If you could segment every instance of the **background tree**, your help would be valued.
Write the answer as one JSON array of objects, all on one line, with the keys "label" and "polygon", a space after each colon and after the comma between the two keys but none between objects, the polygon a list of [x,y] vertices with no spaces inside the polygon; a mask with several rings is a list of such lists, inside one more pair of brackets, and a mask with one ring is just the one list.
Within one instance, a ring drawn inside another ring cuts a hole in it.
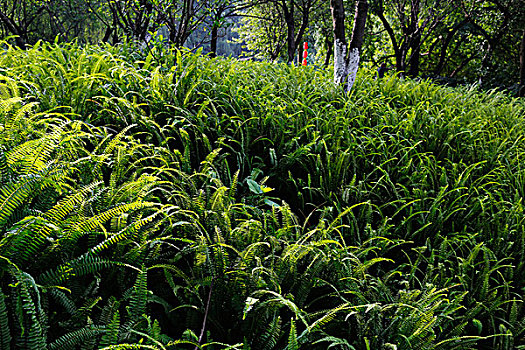
[{"label": "background tree", "polygon": [[228,20],[234,17],[239,17],[256,5],[261,4],[266,1],[248,0],[209,0],[207,8],[209,14],[205,20],[207,27],[211,28],[210,47],[210,53],[211,57],[216,57],[217,53],[217,45],[219,37],[221,36],[219,32],[221,28],[225,30],[234,23]]},{"label": "background tree", "polygon": [[37,22],[46,8],[46,2],[39,0],[1,0],[0,5],[0,19],[3,31],[5,36],[12,35],[16,36],[15,40],[18,47],[25,49],[28,42],[30,42],[31,34],[34,30],[35,22]]},{"label": "background tree", "polygon": [[368,7],[368,2],[365,0],[358,0],[356,4],[354,22],[350,44],[347,43],[345,29],[345,10],[343,0],[330,0],[334,32],[334,80],[336,84],[343,84],[346,91],[350,91],[354,83],[359,65],[360,59],[360,51],[363,43]]},{"label": "background tree", "polygon": [[236,31],[240,37],[236,40],[243,44],[250,53],[249,55],[256,57],[266,58],[274,62],[280,56],[283,50],[286,46],[286,36],[287,38],[286,24],[277,3],[273,2],[260,4],[252,8],[249,14],[244,14],[239,26]]},{"label": "background tree", "polygon": [[287,63],[293,63],[297,49],[300,45],[309,23],[310,15],[316,5],[317,7],[320,1],[314,0],[278,0],[277,2],[282,11],[287,30]]},{"label": "background tree", "polygon": [[[455,8],[458,6],[457,2],[450,0],[413,0],[409,1],[399,0],[386,1],[382,0],[376,0],[372,2],[372,13],[378,17],[388,35],[395,58],[397,71],[401,72],[405,72],[410,76],[416,77],[420,72],[420,60],[422,53],[422,48],[435,34],[437,29],[447,16],[454,12]],[[453,36],[464,23],[460,22],[450,30],[450,34],[445,41],[443,45],[445,51]]]},{"label": "background tree", "polygon": [[208,1],[204,0],[178,0],[174,1],[164,0],[158,0],[155,4],[157,11],[161,14],[159,22],[167,26],[169,30],[169,41],[176,47],[183,47],[190,36],[204,21],[209,12],[208,9]]},{"label": "background tree", "polygon": [[153,17],[159,14],[155,11],[154,3],[150,0],[108,0],[107,5],[114,20],[112,24],[118,26],[118,28],[112,28],[112,31],[116,32],[119,28],[129,37],[142,41],[146,40],[146,38],[149,32],[155,30],[159,25],[159,21]]}]

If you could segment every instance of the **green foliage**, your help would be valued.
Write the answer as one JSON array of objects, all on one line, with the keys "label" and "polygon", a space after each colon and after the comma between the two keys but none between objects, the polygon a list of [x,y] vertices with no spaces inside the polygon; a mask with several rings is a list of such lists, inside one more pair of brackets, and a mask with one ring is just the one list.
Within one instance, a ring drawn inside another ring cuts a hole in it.
[{"label": "green foliage", "polygon": [[211,59],[186,52],[160,52],[157,58],[128,46],[41,45],[24,52],[8,47],[0,59],[2,70],[0,113],[0,348],[165,349],[513,349],[524,345],[525,232],[523,226],[525,104],[498,92],[484,94],[468,87],[456,90],[394,77],[375,81],[372,73],[363,70],[351,95],[345,95],[332,85],[328,72],[301,67]]}]

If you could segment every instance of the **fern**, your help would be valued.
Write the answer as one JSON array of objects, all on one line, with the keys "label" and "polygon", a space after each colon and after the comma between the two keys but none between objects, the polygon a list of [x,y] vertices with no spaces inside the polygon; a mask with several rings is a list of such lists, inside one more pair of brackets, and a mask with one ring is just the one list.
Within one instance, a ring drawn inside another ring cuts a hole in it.
[{"label": "fern", "polygon": [[33,194],[33,191],[37,189],[40,183],[40,178],[36,177],[26,177],[15,183],[9,183],[0,187],[0,227],[5,224],[7,220],[12,214],[16,210]]},{"label": "fern", "polygon": [[[42,314],[40,303],[40,294],[32,278],[25,273],[20,272],[16,272],[15,275],[18,285],[18,296],[16,300],[17,308],[22,311],[17,316],[22,329],[22,334],[20,334],[16,342],[17,346],[21,346],[28,349],[42,350],[46,350],[46,336],[44,326],[41,322],[42,320]],[[32,298],[31,291],[35,292],[36,298],[36,303]]]},{"label": "fern", "polygon": [[109,346],[113,344],[117,344],[119,339],[120,317],[119,312],[120,311],[116,310],[111,321],[106,327],[106,331],[102,337],[100,342],[100,346],[102,347]]},{"label": "fern", "polygon": [[76,211],[78,206],[80,205],[91,192],[101,184],[101,182],[96,182],[83,187],[83,188],[71,194],[56,204],[49,210],[44,214],[45,218],[59,224],[63,220],[72,212]]},{"label": "fern", "polygon": [[146,312],[146,305],[148,300],[147,277],[147,270],[143,270],[138,273],[131,297],[128,310],[129,316],[129,324],[131,325],[138,322]]},{"label": "fern", "polygon": [[73,331],[62,336],[56,340],[52,343],[50,343],[48,348],[49,350],[76,349],[78,345],[84,343],[91,338],[96,337],[104,331],[103,329],[98,327],[92,326],[85,326],[87,327]]},{"label": "fern", "polygon": [[8,313],[5,302],[5,296],[1,290],[0,292],[0,349],[7,350],[11,349],[11,343],[12,339],[9,326],[9,318]]},{"label": "fern", "polygon": [[123,204],[116,207],[110,209],[104,212],[94,216],[82,221],[74,223],[68,230],[75,233],[80,233],[87,232],[91,231],[96,228],[99,227],[112,218],[125,212],[134,211],[150,207],[154,205],[153,203],[141,202],[135,202],[133,203]]},{"label": "fern", "polygon": [[297,350],[299,349],[299,345],[298,341],[296,328],[295,323],[293,319],[291,319],[290,324],[290,331],[288,339],[288,343],[285,349],[288,350]]},{"label": "fern", "polygon": [[159,350],[161,349],[155,346],[138,344],[121,344],[119,345],[113,345],[102,348],[99,350],[132,350],[136,349],[138,350],[142,349],[153,350]]},{"label": "fern", "polygon": [[264,328],[264,333],[262,333],[258,342],[262,347],[263,350],[273,350],[276,345],[279,339],[280,335],[281,325],[281,321],[280,316],[274,315],[271,320]]},{"label": "fern", "polygon": [[0,144],[0,186],[1,186],[10,182],[12,182],[12,176],[11,171],[9,165],[7,161],[6,154],[4,147]]}]

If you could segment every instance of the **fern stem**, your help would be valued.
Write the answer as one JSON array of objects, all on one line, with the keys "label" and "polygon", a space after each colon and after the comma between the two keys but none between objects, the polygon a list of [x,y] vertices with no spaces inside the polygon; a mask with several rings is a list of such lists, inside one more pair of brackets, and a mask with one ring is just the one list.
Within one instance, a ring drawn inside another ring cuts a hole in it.
[{"label": "fern stem", "polygon": [[205,312],[203,320],[203,324],[201,330],[198,342],[198,346],[195,347],[195,350],[198,350],[201,344],[203,339],[206,326],[210,303],[211,301],[212,293],[215,280],[215,276],[210,283],[210,288],[208,296],[207,304],[206,305]]}]

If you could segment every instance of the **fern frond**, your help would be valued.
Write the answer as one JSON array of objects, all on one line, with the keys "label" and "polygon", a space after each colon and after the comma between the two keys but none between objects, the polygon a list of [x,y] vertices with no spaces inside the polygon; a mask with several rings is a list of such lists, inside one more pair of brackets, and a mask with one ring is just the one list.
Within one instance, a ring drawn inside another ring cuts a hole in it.
[{"label": "fern frond", "polygon": [[59,350],[76,349],[77,345],[81,344],[94,337],[95,337],[104,332],[104,328],[91,325],[85,327],[78,330],[73,331],[62,336],[49,345],[48,350]]},{"label": "fern frond", "polygon": [[34,258],[34,257],[41,249],[53,231],[58,230],[56,226],[41,217],[28,216],[16,224],[14,228],[16,235],[10,243],[5,255],[20,265]]},{"label": "fern frond", "polygon": [[132,324],[138,322],[141,318],[146,312],[146,307],[148,299],[147,280],[147,271],[145,269],[138,273],[137,277],[133,290],[128,311],[130,315],[129,322]]},{"label": "fern frond", "polygon": [[278,341],[281,334],[281,320],[280,316],[274,315],[272,320],[266,327],[264,333],[260,336],[260,340],[259,344],[261,345],[263,350],[273,350]]},{"label": "fern frond", "polygon": [[12,339],[9,327],[9,319],[7,310],[5,302],[5,296],[0,289],[0,350],[7,350],[11,349],[11,343]]},{"label": "fern frond", "polygon": [[77,311],[77,307],[72,299],[61,290],[54,288],[53,288],[49,290],[49,293],[57,303],[63,307],[69,315],[73,315]]},{"label": "fern frond", "polygon": [[150,345],[134,344],[120,344],[118,345],[114,345],[106,347],[99,349],[100,350],[138,350],[142,349],[153,350],[161,350],[161,349],[155,346]]},{"label": "fern frond", "polygon": [[8,183],[0,188],[0,227],[5,224],[6,220],[10,217],[12,213],[20,207],[30,196],[39,184],[39,178],[31,177],[24,177],[15,183]]},{"label": "fern frond", "polygon": [[110,267],[111,266],[123,266],[135,269],[137,269],[121,262],[111,260],[93,255],[87,253],[74,260],[61,265],[54,269],[46,271],[39,277],[39,281],[41,284],[52,285],[58,285],[66,281],[74,276],[79,277],[89,275]]},{"label": "fern frond", "polygon": [[[46,336],[41,323],[41,318],[42,310],[40,304],[40,295],[35,283],[31,276],[18,270],[14,275],[17,281],[18,287],[17,307],[21,312],[17,314],[19,322],[22,327],[22,333],[17,340],[17,345],[27,349],[44,350],[46,349]],[[36,295],[36,303],[31,295],[31,294],[32,289]]]},{"label": "fern frond", "polygon": [[101,339],[100,346],[104,347],[105,346],[109,346],[118,343],[119,336],[120,320],[120,315],[118,310],[115,310],[115,313],[114,313],[110,323],[106,326],[106,331],[104,335],[103,335]]},{"label": "fern frond", "polygon": [[154,206],[154,203],[144,202],[132,202],[134,203],[123,204],[110,209],[104,212],[79,222],[75,222],[72,226],[65,230],[80,233],[89,232],[102,225],[106,222],[114,217],[127,212],[134,211]]},{"label": "fern frond", "polygon": [[10,169],[9,165],[7,161],[5,149],[0,145],[0,185],[3,185],[8,183],[12,181],[12,173]]},{"label": "fern frond", "polygon": [[288,343],[285,349],[288,350],[297,350],[299,349],[299,345],[297,337],[297,333],[296,329],[295,322],[292,318],[290,324],[290,331],[288,339]]},{"label": "fern frond", "polygon": [[116,234],[107,239],[91,249],[87,254],[93,254],[95,255],[117,243],[125,239],[130,235],[134,234],[144,226],[148,224],[154,220],[159,214],[159,211],[147,217],[142,219],[141,219],[132,223],[122,230]]},{"label": "fern frond", "polygon": [[65,198],[59,202],[52,208],[45,213],[44,216],[46,219],[51,220],[56,223],[61,222],[70,213],[76,210],[79,204],[81,204],[90,193],[103,182],[96,182],[86,186]]}]

